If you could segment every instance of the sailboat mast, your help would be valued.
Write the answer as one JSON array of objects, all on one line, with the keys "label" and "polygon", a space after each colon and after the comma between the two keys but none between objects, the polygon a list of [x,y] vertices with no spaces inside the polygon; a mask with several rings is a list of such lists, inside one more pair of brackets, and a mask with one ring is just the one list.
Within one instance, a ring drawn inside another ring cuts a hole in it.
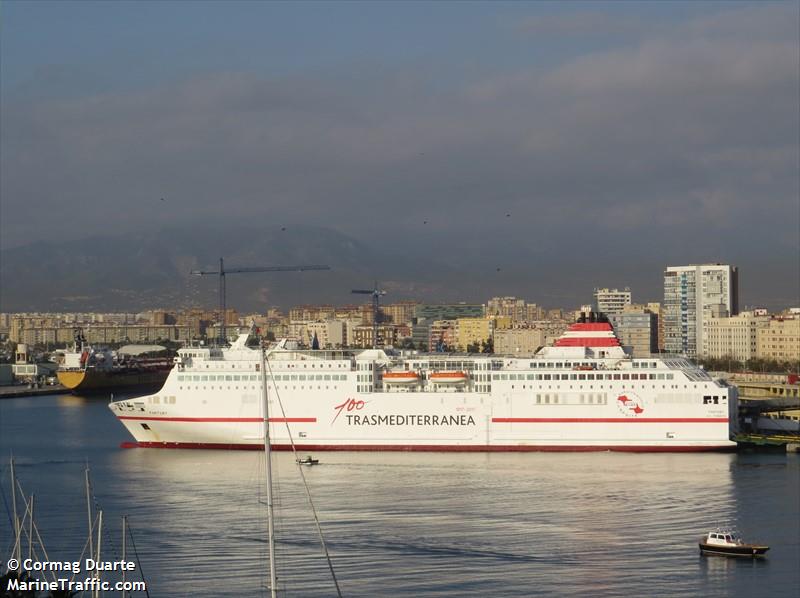
[{"label": "sailboat mast", "polygon": [[267,501],[268,519],[268,538],[270,569],[270,592],[272,598],[277,598],[277,580],[275,562],[274,519],[271,456],[271,446],[269,434],[269,420],[268,397],[265,350],[259,343],[262,377],[262,395],[263,413],[265,466]]},{"label": "sailboat mast", "polygon": [[91,500],[91,495],[90,472],[87,459],[85,471],[85,485],[87,509],[88,532],[89,546],[89,554],[94,554],[93,537],[93,518]]},{"label": "sailboat mast", "polygon": [[11,555],[19,560],[20,558],[20,536],[21,532],[20,527],[20,523],[17,510],[17,495],[15,467],[13,455],[10,460],[10,471],[12,495],[13,523],[15,537],[14,548]]}]

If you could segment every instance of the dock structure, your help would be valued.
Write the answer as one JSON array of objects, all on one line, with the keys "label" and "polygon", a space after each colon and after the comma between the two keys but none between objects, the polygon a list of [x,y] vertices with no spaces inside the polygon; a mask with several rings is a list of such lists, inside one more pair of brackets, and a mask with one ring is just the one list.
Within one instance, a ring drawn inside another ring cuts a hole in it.
[{"label": "dock structure", "polygon": [[797,384],[741,383],[736,385],[740,387],[738,434],[733,438],[738,444],[740,449],[753,450],[796,451],[800,450],[800,397],[798,392],[800,388]]},{"label": "dock structure", "polygon": [[50,385],[33,387],[29,385],[17,385],[0,387],[0,399],[25,397],[34,396],[42,396],[56,394],[61,394],[65,392],[70,392],[63,386],[59,384],[57,385]]},{"label": "dock structure", "polygon": [[734,436],[740,450],[762,450],[783,452],[787,451],[800,452],[800,434],[796,434],[788,433],[784,434],[748,433],[741,433]]}]

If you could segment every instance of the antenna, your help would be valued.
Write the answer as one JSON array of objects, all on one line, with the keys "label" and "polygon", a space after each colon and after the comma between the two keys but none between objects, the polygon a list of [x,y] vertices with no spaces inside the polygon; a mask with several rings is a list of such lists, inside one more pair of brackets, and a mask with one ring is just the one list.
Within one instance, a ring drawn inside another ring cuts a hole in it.
[{"label": "antenna", "polygon": [[379,315],[379,298],[387,293],[385,292],[387,291],[378,289],[377,281],[375,281],[373,290],[352,290],[351,294],[363,294],[372,295],[373,319],[373,344],[372,349],[377,348],[377,334]]},{"label": "antenna", "polygon": [[226,270],[224,266],[224,259],[220,257],[218,270],[192,270],[190,274],[199,276],[212,275],[219,275],[219,300],[220,322],[220,331],[219,338],[221,344],[227,341],[226,332],[226,274],[250,273],[271,272],[297,272],[317,270],[330,270],[330,267],[326,265],[306,265],[284,266],[256,267],[230,268]]}]

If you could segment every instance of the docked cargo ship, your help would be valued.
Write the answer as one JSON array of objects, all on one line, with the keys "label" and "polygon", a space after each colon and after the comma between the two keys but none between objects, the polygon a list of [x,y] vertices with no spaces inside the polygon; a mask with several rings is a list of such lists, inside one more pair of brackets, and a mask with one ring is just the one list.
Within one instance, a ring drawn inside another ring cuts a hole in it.
[{"label": "docked cargo ship", "polygon": [[732,449],[737,399],[735,388],[713,379],[690,361],[677,357],[634,358],[623,349],[608,323],[576,323],[551,347],[542,348],[530,359],[495,355],[407,354],[393,355],[374,349],[355,352],[289,349],[284,341],[265,351],[266,372],[261,371],[261,349],[247,347],[249,333],[242,334],[228,348],[188,347],[181,349],[163,389],[153,395],[110,403],[110,408],[142,447],[244,449],[263,449],[262,385],[266,380],[272,448],[289,450],[292,441],[299,450],[487,451],[712,451]]},{"label": "docked cargo ship", "polygon": [[75,345],[72,351],[64,353],[64,359],[56,374],[60,383],[74,393],[88,393],[134,391],[146,392],[158,390],[164,385],[174,364],[170,360],[160,359],[121,358],[108,349],[97,348],[87,345],[81,334],[76,333]]}]

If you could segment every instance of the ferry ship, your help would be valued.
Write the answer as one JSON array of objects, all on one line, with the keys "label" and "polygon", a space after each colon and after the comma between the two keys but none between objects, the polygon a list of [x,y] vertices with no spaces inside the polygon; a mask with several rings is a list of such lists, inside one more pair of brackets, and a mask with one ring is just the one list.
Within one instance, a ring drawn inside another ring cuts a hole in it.
[{"label": "ferry ship", "polygon": [[247,346],[251,331],[240,335],[229,347],[186,347],[180,350],[173,369],[162,389],[153,395],[110,403],[110,408],[141,447],[236,449],[263,449],[262,385],[266,380],[271,440],[274,449],[322,450],[405,451],[713,451],[733,449],[737,404],[736,389],[711,377],[687,359],[676,357],[635,358],[627,354],[608,323],[575,323],[550,347],[543,347],[531,358],[492,355],[389,353],[375,348],[353,352],[290,349],[285,340],[265,351],[266,372],[261,371],[262,349]]}]

